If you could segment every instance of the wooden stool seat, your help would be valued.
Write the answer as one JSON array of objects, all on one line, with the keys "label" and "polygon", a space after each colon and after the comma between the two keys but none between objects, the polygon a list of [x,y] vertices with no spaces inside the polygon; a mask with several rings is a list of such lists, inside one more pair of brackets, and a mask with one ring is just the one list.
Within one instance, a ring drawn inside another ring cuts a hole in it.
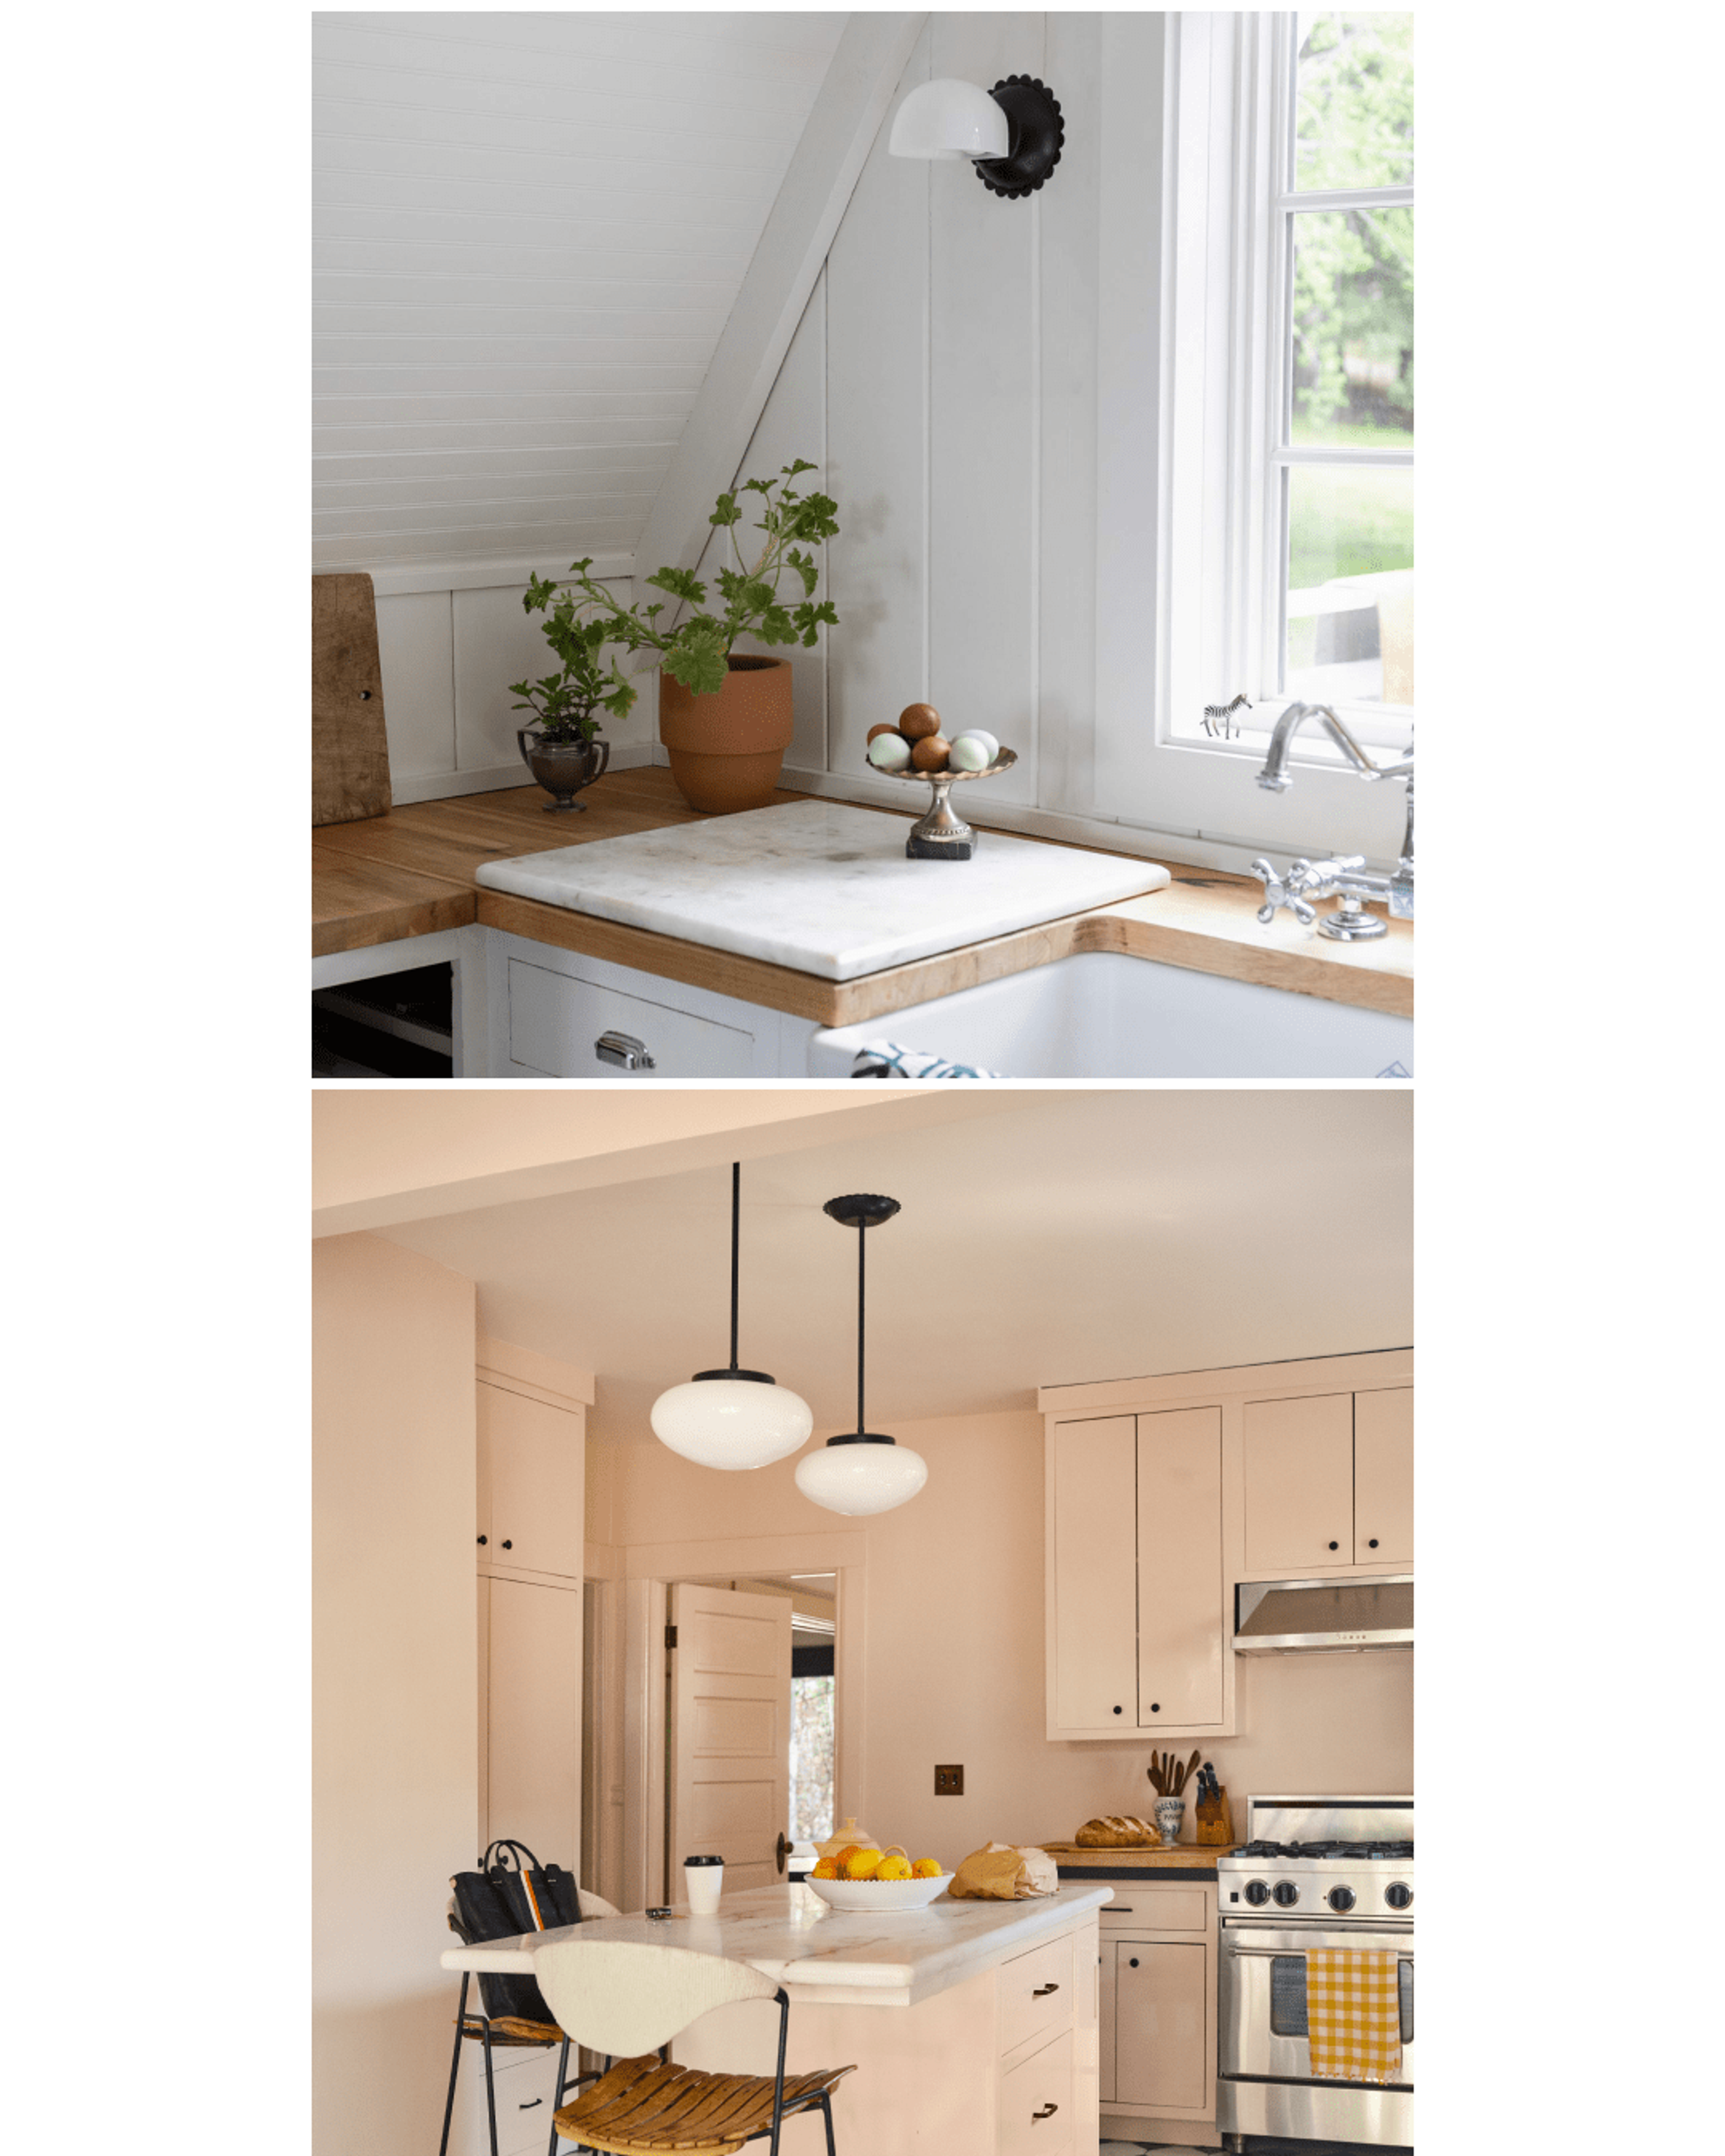
[{"label": "wooden stool seat", "polygon": [[[490,2019],[490,2041],[493,2046],[545,2046],[562,2042],[565,2033],[556,2025],[512,2016],[499,2016]],[[485,2024],[476,2018],[464,2016],[459,2025],[465,2037],[476,2041],[484,2039]]]},{"label": "wooden stool seat", "polygon": [[[680,2156],[715,2156],[739,2149],[746,2140],[771,2131],[775,2097],[774,2076],[719,2074],[685,2068],[648,2056],[621,2061],[572,2102],[555,2112],[554,2125],[560,2137],[614,2156],[648,2156],[648,2152],[680,2152]],[[854,2066],[785,2076],[782,2116],[786,2117],[818,2102]]]}]

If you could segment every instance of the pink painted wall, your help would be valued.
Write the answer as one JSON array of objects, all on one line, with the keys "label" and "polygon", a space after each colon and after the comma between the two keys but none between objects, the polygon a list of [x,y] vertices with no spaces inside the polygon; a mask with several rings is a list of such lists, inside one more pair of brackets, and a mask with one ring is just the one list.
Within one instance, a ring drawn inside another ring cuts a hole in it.
[{"label": "pink painted wall", "polygon": [[[735,1476],[701,1470],[653,1443],[588,1448],[595,1486],[589,1519],[607,1519],[617,1543],[864,1529],[869,1537],[864,1825],[878,1837],[953,1862],[990,1837],[1018,1841],[1066,1838],[1092,1813],[1147,1812],[1154,1797],[1144,1776],[1150,1743],[1049,1743],[1045,1733],[1043,1421],[1036,1413],[1020,1413],[894,1424],[894,1434],[928,1460],[929,1484],[911,1504],[870,1521],[845,1521],[803,1500],[793,1483],[794,1460]],[[1237,1805],[1236,1826],[1243,1835],[1245,1793],[1393,1793],[1412,1789],[1412,1655],[1394,1654],[1246,1659],[1239,1672],[1239,1735],[1205,1748]],[[964,1796],[932,1796],[935,1763],[964,1764]]]},{"label": "pink painted wall", "polygon": [[313,2108],[316,2156],[423,2156],[438,2144],[457,1980],[439,1969],[449,1874],[473,1862],[477,1823],[477,1645],[475,1573],[475,1291],[472,1283],[392,1244],[359,1234],[314,1246]]}]

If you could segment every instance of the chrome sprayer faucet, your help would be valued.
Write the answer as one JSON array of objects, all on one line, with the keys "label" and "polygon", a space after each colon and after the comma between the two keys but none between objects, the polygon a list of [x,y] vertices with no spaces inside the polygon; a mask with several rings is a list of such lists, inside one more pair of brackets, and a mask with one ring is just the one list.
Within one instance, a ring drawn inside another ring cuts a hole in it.
[{"label": "chrome sprayer faucet", "polygon": [[1302,926],[1310,927],[1317,916],[1310,901],[1342,895],[1344,907],[1319,922],[1319,933],[1336,940],[1363,942],[1387,935],[1386,921],[1363,911],[1366,901],[1384,902],[1391,918],[1414,917],[1414,766],[1412,742],[1400,761],[1384,767],[1373,762],[1329,706],[1291,703],[1276,720],[1258,784],[1278,793],[1292,784],[1286,768],[1293,735],[1307,717],[1320,717],[1332,739],[1363,778],[1373,781],[1404,777],[1407,786],[1407,815],[1401,853],[1395,871],[1389,876],[1366,872],[1363,855],[1333,857],[1315,862],[1295,859],[1286,877],[1279,877],[1262,856],[1253,860],[1250,870],[1265,883],[1265,901],[1256,917],[1267,925],[1281,906],[1288,906]]}]

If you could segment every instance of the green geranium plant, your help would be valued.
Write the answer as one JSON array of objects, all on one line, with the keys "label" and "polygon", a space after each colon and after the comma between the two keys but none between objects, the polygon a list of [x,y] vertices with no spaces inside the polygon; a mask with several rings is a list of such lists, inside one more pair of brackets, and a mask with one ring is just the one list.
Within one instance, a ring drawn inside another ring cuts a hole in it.
[{"label": "green geranium plant", "polygon": [[[793,482],[814,465],[798,458],[771,480],[746,479],[737,490],[720,495],[709,524],[729,530],[733,562],[716,572],[720,608],[708,607],[708,587],[691,572],[663,566],[645,582],[693,610],[672,625],[660,621],[667,602],[625,607],[588,574],[590,561],[572,563],[569,579],[581,598],[567,595],[570,620],[590,608],[582,635],[594,636],[593,652],[605,641],[655,654],[664,669],[695,694],[714,694],[724,685],[732,647],[747,634],[770,645],[816,645],[819,624],[838,624],[832,602],[814,600],[820,571],[812,547],[837,533],[836,504],[822,493],[800,493]],[[744,514],[737,497],[742,491],[759,495],[763,544],[753,562],[746,562],[736,533]],[[788,606],[780,598],[780,583],[788,574],[795,576],[803,595]],[[536,579],[526,600],[531,606],[535,591],[553,589]]]},{"label": "green geranium plant", "polygon": [[[587,600],[561,587],[556,580],[532,576],[523,601],[524,610],[545,612],[544,634],[563,664],[562,670],[536,681],[523,680],[508,685],[521,701],[511,708],[531,711],[542,725],[546,740],[555,742],[592,741],[598,729],[598,712],[603,709],[622,719],[637,700],[638,693],[613,660],[601,662],[601,649],[608,641],[621,641],[632,649],[629,639],[619,638],[604,619],[581,617]],[[593,557],[572,565],[572,572],[595,591],[587,574]]]}]

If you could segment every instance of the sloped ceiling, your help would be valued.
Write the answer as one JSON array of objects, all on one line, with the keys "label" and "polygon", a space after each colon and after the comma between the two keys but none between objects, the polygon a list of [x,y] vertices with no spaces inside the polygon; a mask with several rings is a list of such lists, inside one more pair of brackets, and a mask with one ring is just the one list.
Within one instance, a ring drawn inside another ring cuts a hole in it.
[{"label": "sloped ceiling", "polygon": [[845,13],[326,13],[315,16],[315,555],[320,571],[633,551],[847,19]]}]

